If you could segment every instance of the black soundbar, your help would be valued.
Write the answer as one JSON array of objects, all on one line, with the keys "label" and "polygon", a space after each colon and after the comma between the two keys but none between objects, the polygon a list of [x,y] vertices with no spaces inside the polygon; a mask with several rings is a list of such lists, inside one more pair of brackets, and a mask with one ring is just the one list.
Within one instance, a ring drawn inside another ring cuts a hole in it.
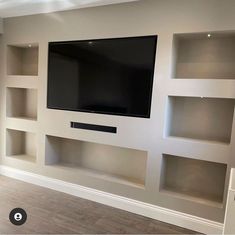
[{"label": "black soundbar", "polygon": [[97,131],[113,133],[117,133],[117,128],[115,127],[109,126],[97,125],[84,123],[76,122],[71,122],[70,125],[71,123],[71,128],[84,129],[88,130]]}]

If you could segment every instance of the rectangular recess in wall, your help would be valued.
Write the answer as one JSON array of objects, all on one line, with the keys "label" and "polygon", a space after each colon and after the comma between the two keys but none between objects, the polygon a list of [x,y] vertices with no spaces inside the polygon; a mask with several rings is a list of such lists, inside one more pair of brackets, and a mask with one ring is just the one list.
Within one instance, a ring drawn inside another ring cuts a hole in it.
[{"label": "rectangular recess in wall", "polygon": [[9,88],[8,86],[6,93],[6,109],[7,117],[23,118],[24,119],[37,120],[37,91],[36,89],[16,88]]},{"label": "rectangular recess in wall", "polygon": [[160,191],[165,192],[173,196],[177,196],[183,198],[181,199],[186,199],[210,205],[221,207],[223,203],[223,198],[224,194],[227,165],[219,163],[193,159],[171,155],[163,154],[162,168],[161,181],[161,186]]},{"label": "rectangular recess in wall", "polygon": [[26,75],[33,76],[37,76],[38,74],[38,54],[39,48],[37,43],[28,43],[30,44],[9,45],[7,47],[7,74],[10,75],[21,75],[28,76]]},{"label": "rectangular recess in wall", "polygon": [[18,159],[32,162],[36,162],[36,152],[37,154],[36,147],[36,135],[35,133],[20,131],[19,130],[7,129],[6,132],[6,156],[9,157],[13,157]]},{"label": "rectangular recess in wall", "polygon": [[189,97],[170,96],[168,101],[167,112],[167,120],[166,131],[168,136],[188,138],[201,140],[205,140],[226,143],[230,143],[233,121],[235,103],[235,99],[217,98],[211,98]]},{"label": "rectangular recess in wall", "polygon": [[68,171],[75,170],[80,170],[80,172],[90,173],[96,177],[129,185],[144,187],[145,181],[147,158],[147,152],[145,151],[120,147],[83,141],[65,138],[58,137],[47,135],[46,138],[46,165],[52,165],[56,167],[62,167]]},{"label": "rectangular recess in wall", "polygon": [[235,79],[235,32],[214,32],[210,33],[206,32],[204,33],[199,33],[177,34],[174,35],[173,48],[174,48],[173,59],[173,78],[192,79]]}]

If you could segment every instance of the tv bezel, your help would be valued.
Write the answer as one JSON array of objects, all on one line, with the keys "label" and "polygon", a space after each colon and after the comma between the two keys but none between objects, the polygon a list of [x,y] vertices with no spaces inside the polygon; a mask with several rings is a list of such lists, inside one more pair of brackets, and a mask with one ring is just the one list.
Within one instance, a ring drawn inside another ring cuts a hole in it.
[{"label": "tv bezel", "polygon": [[[150,118],[151,114],[152,99],[153,93],[153,86],[156,63],[156,57],[158,42],[158,35],[153,34],[155,35],[132,36],[128,37],[104,38],[88,39],[77,40],[61,41],[58,41],[48,42],[48,53],[47,74],[47,109],[60,110],[64,111],[79,112],[86,113],[101,114],[106,115],[123,116],[127,117],[144,118]],[[150,84],[151,86],[149,92],[150,94],[148,102],[148,111],[146,115],[125,114],[124,113],[112,112],[99,111],[82,109],[74,109],[64,108],[53,106],[49,106],[48,103],[49,85],[48,87],[49,71],[50,55],[49,57],[50,52],[49,47],[50,49],[50,45],[55,44],[73,43],[80,42],[99,41],[112,40],[119,39],[123,39],[148,38],[149,37],[155,37],[155,49],[153,54],[153,58],[152,60],[154,65],[152,70],[150,80],[151,78]]]}]

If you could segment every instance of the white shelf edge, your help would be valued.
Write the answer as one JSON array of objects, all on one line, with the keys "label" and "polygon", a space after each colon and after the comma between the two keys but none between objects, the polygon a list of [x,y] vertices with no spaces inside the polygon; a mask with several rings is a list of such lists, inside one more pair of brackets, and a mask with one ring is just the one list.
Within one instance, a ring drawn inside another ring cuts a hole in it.
[{"label": "white shelf edge", "polygon": [[[134,149],[140,151],[148,152],[148,147],[144,146],[140,146],[136,144],[134,144],[126,145],[126,143],[122,143],[122,144],[114,142],[111,144],[106,144],[108,143],[100,138],[98,140],[91,137],[94,136],[95,133],[91,130],[84,130],[82,129],[81,128],[79,137],[72,134],[57,132],[56,132],[53,130],[45,130],[45,135],[47,136],[59,138],[63,138],[67,139],[76,140],[84,142],[89,142],[97,144],[109,145],[115,147],[125,148],[130,149]],[[97,133],[101,135],[107,135],[108,137],[110,133],[105,133]],[[88,137],[83,135],[83,130],[85,134],[86,133],[89,133],[90,136]],[[47,109],[50,111],[59,111],[61,110],[57,110]],[[93,122],[94,123],[90,122],[93,124],[97,124]],[[85,120],[84,118],[84,122],[86,122]],[[118,125],[114,125],[117,126],[118,129]],[[76,133],[76,128],[75,131]]]},{"label": "white shelf edge", "polygon": [[[185,138],[173,137],[164,137],[163,140],[163,144],[162,151],[164,154],[173,155],[184,157],[197,160],[206,161],[217,163],[226,164],[226,166],[229,162],[229,155],[231,150],[230,145],[218,143],[214,143],[206,141],[198,141],[190,140]],[[188,149],[194,148],[193,152]],[[171,148],[167,147],[171,145]]]},{"label": "white shelf edge", "polygon": [[18,88],[33,89],[37,89],[38,87],[39,80],[38,76],[36,77],[28,76],[30,77],[22,76],[23,77],[15,76],[8,76],[8,77],[5,84],[6,88]]},{"label": "white shelf edge", "polygon": [[176,78],[178,79],[170,78],[168,81],[167,92],[168,96],[192,97],[216,98],[227,99],[235,99],[235,92],[234,88],[235,84],[235,78],[234,80],[230,80],[226,79],[227,80],[219,79],[184,79]]},{"label": "white shelf edge", "polygon": [[7,75],[9,74],[6,75],[7,79],[38,79],[39,77],[39,75]]},{"label": "white shelf edge", "polygon": [[25,121],[28,122],[28,121],[31,122],[35,122],[35,124],[38,120],[34,118],[27,117],[21,116],[11,116],[13,117],[7,116],[6,119],[11,120]]},{"label": "white shelf edge", "polygon": [[37,133],[38,131],[38,121],[32,120],[21,118],[6,117],[5,125],[5,129],[10,129],[22,131],[34,133]]},{"label": "white shelf edge", "polygon": [[192,143],[203,144],[214,145],[228,147],[230,146],[230,143],[223,142],[217,141],[206,140],[190,138],[176,136],[172,136],[168,135],[170,136],[165,136],[164,139],[167,140],[186,141],[184,142]]}]

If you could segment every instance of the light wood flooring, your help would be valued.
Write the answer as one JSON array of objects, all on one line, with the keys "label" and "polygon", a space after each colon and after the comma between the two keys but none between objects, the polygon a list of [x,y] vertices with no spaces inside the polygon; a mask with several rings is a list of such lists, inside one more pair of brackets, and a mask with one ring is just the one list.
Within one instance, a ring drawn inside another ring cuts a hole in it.
[{"label": "light wood flooring", "polygon": [[[161,222],[107,206],[52,190],[30,184],[6,177],[0,175],[0,234],[85,234],[197,234],[195,232]],[[20,207],[26,210],[28,218],[25,224],[21,226],[16,226],[11,224],[8,218],[10,210],[17,207]]]}]

